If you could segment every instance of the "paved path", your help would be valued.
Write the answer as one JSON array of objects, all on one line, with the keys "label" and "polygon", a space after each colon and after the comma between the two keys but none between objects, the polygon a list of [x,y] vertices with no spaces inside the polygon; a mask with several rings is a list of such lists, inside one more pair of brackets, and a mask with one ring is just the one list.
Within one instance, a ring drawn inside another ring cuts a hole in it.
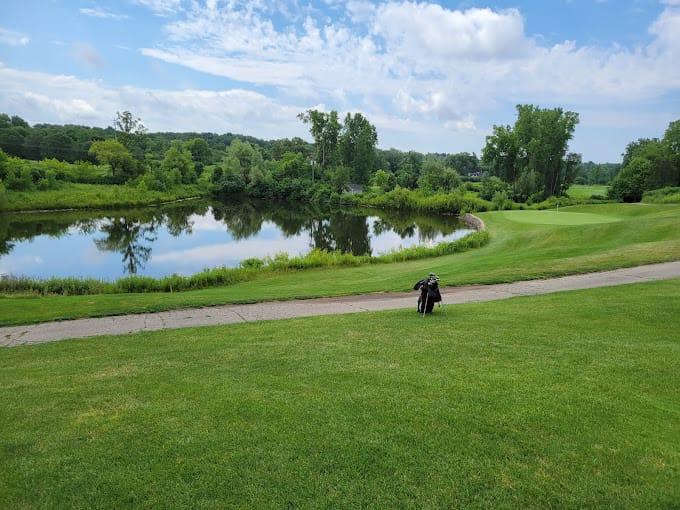
[{"label": "paved path", "polygon": [[[412,308],[415,313],[417,292],[405,293],[381,293],[342,297],[257,303],[244,305],[229,305],[151,313],[44,323],[33,325],[0,328],[0,346],[13,346],[103,335],[118,335],[136,332],[202,326],[231,324],[244,322],[360,312]],[[519,296],[536,295],[562,291],[592,288],[680,277],[680,261],[542,280],[524,281],[506,284],[454,287],[442,289],[443,303],[450,304],[498,300]]]}]

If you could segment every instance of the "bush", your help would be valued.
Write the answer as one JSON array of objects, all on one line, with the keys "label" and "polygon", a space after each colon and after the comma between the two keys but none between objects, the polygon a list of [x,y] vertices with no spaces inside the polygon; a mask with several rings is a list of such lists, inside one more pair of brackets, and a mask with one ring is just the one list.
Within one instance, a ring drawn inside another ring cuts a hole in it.
[{"label": "bush", "polygon": [[456,170],[446,166],[438,160],[428,159],[423,165],[422,173],[418,180],[418,186],[424,191],[428,193],[448,193],[462,186],[462,179]]},{"label": "bush", "polygon": [[0,211],[4,210],[7,206],[8,201],[6,191],[4,186],[1,182],[0,185]]},{"label": "bush", "polygon": [[507,197],[512,191],[511,186],[503,181],[499,177],[494,176],[482,179],[479,189],[479,196],[485,200],[492,200],[497,193],[505,193]]},{"label": "bush", "polygon": [[649,203],[665,204],[680,203],[680,187],[667,187],[659,189],[645,192],[642,197],[642,202]]},{"label": "bush", "polygon": [[513,205],[512,201],[508,197],[508,193],[503,191],[499,191],[494,194],[492,201],[493,205],[496,210],[501,210],[512,209]]},{"label": "bush", "polygon": [[427,195],[420,191],[409,190],[398,186],[392,191],[378,195],[343,195],[343,199],[346,203],[365,206],[399,210],[404,210],[443,214],[458,214],[476,211],[485,211],[493,209],[493,204],[480,198],[466,196],[460,192],[441,194]]},{"label": "bush", "polygon": [[642,198],[644,192],[648,185],[648,181],[652,173],[652,164],[649,160],[639,157],[634,157],[613,180],[611,188],[609,190],[609,197],[626,202],[639,202]]}]

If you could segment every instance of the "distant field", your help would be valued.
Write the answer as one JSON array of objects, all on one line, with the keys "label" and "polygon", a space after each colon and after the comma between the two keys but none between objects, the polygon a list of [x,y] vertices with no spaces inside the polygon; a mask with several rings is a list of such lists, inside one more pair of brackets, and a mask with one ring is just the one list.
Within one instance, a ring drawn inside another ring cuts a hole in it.
[{"label": "distant field", "polygon": [[568,196],[577,199],[587,199],[594,195],[604,196],[606,197],[610,186],[602,185],[572,185],[567,192]]},{"label": "distant field", "polygon": [[680,498],[680,281],[667,281],[442,308],[424,319],[409,310],[150,333],[0,350],[0,508],[576,508],[676,508]]}]

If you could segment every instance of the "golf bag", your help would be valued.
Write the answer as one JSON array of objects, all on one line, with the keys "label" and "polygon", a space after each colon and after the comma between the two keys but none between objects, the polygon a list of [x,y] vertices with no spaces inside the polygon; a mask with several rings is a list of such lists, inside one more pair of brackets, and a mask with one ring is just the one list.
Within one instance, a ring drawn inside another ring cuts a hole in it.
[{"label": "golf bag", "polygon": [[438,279],[433,273],[428,278],[418,281],[414,286],[414,290],[420,290],[420,295],[418,299],[418,312],[423,314],[432,313],[435,304],[442,301],[441,295],[439,290]]}]

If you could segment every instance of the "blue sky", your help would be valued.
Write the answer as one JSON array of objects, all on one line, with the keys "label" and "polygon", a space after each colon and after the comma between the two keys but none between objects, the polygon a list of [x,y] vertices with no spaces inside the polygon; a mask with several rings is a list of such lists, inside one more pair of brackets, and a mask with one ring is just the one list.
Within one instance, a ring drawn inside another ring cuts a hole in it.
[{"label": "blue sky", "polygon": [[117,110],[131,109],[153,130],[234,132],[263,137],[307,136],[295,113],[310,108],[362,111],[378,126],[379,146],[442,152],[480,151],[493,124],[512,123],[517,102],[562,107],[579,112],[582,119],[571,147],[587,160],[617,161],[627,142],[642,136],[661,136],[668,122],[680,117],[680,0],[605,0],[386,2],[323,0],[316,2],[289,0],[279,2],[223,0],[4,0],[0,5],[0,111],[17,114],[32,122],[65,122],[107,126]]}]

